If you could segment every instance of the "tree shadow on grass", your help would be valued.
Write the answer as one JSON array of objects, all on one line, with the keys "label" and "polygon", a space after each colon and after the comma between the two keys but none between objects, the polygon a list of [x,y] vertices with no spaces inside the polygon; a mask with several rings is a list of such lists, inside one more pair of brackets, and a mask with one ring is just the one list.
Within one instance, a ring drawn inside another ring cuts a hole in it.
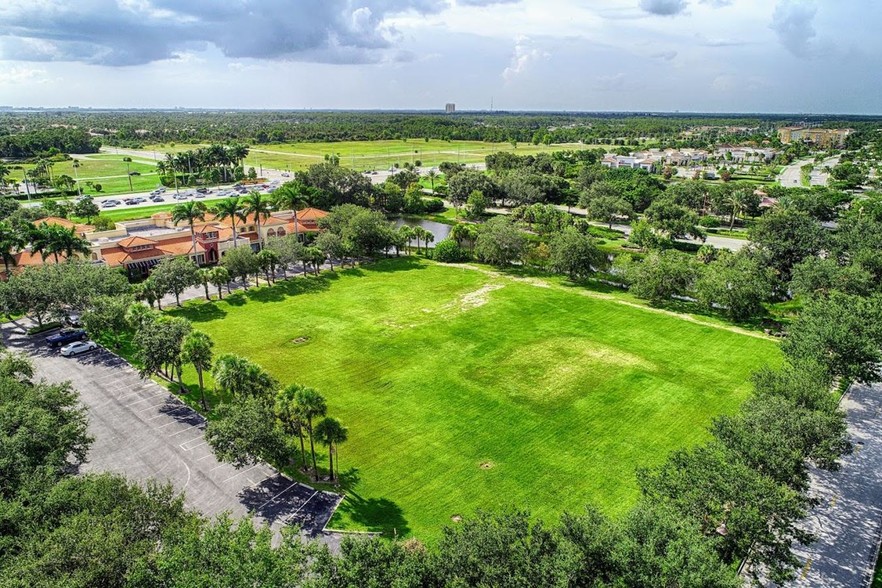
[{"label": "tree shadow on grass", "polygon": [[247,302],[246,297],[247,291],[241,290],[234,293],[228,294],[224,299],[225,302],[231,306],[242,306]]},{"label": "tree shadow on grass", "polygon": [[365,498],[353,492],[349,492],[339,506],[337,510],[348,517],[354,522],[373,532],[379,532],[389,537],[406,535],[410,533],[410,529],[401,509],[397,504],[387,498]]},{"label": "tree shadow on grass", "polygon": [[168,312],[173,315],[181,314],[192,322],[209,322],[224,318],[227,313],[214,302],[204,301],[200,303],[192,303],[187,305],[181,309],[175,309]]},{"label": "tree shadow on grass", "polygon": [[318,276],[301,277],[278,281],[271,285],[249,290],[243,294],[249,301],[262,302],[279,302],[288,297],[321,292],[329,289],[330,282],[337,278],[323,274]]},{"label": "tree shadow on grass", "polygon": [[358,269],[373,273],[389,273],[402,271],[419,270],[425,270],[428,266],[415,256],[404,256],[402,257],[381,258],[374,262],[360,265]]}]

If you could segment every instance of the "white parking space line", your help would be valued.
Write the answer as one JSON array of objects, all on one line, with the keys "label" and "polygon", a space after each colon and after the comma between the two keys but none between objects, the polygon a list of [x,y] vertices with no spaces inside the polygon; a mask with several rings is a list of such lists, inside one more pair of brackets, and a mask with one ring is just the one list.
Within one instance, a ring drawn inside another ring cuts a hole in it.
[{"label": "white parking space line", "polygon": [[[294,482],[286,488],[275,495],[257,507],[258,511],[267,505],[274,502],[277,499],[292,488],[298,485],[298,483]],[[253,482],[252,485],[256,485]]]},{"label": "white parking space line", "polygon": [[290,515],[284,519],[286,524],[297,515],[319,492],[314,490],[314,493],[296,510]]},{"label": "white parking space line", "polygon": [[161,406],[164,406],[169,404],[169,402],[167,398],[166,400],[160,403],[151,406],[146,408],[140,408],[135,412],[141,413],[145,413],[155,409]]},{"label": "white parking space line", "polygon": [[137,390],[133,391],[124,388],[118,392],[128,391],[128,393],[119,395],[116,399],[121,400],[134,396],[141,396],[146,393],[152,396],[156,395],[157,391],[152,388],[144,388]]},{"label": "white parking space line", "polygon": [[[184,442],[179,445],[183,451],[191,451],[201,446],[209,443],[203,439],[205,435],[201,434],[195,438]],[[197,439],[201,441],[193,445],[188,445]]]},{"label": "white parking space line", "polygon": [[162,425],[155,427],[154,430],[160,430],[175,424],[181,424],[179,421],[175,420],[171,420],[171,421]]},{"label": "white parking space line", "polygon": [[181,407],[166,411],[168,412],[163,412],[146,420],[151,421],[160,418],[164,416],[170,416],[178,412],[183,409],[183,410],[187,410],[187,407]]},{"label": "white parking space line", "polygon": [[[173,437],[187,431],[192,431],[192,429],[195,429],[200,430],[200,434],[196,437],[193,439],[198,438],[202,437],[201,433],[201,429],[199,425],[190,425],[190,426],[175,433],[170,434],[168,437]],[[187,440],[187,442],[183,442],[181,445],[188,442]]]},{"label": "white parking space line", "polygon": [[142,402],[157,398],[165,395],[155,395],[155,396],[144,398],[141,399],[127,404],[125,406],[130,408],[131,407]]},{"label": "white parking space line", "polygon": [[260,464],[256,464],[245,470],[240,471],[233,475],[221,481],[225,483],[230,481],[241,475],[260,467]]}]

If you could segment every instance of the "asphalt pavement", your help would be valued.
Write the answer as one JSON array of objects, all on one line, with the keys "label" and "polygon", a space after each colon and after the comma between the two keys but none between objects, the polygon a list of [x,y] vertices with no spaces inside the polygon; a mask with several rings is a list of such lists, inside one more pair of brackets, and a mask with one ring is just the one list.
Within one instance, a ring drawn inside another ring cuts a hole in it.
[{"label": "asphalt pavement", "polygon": [[101,348],[77,357],[65,358],[44,343],[45,334],[33,337],[25,336],[25,329],[32,324],[27,320],[3,324],[0,328],[6,348],[26,352],[34,361],[37,376],[51,382],[70,381],[80,394],[81,401],[88,410],[89,432],[95,439],[81,472],[113,472],[142,483],[152,479],[170,483],[177,491],[184,492],[186,505],[210,517],[226,512],[235,517],[252,516],[256,522],[269,524],[275,531],[286,525],[298,525],[305,536],[317,539],[334,547],[339,543],[339,536],[322,531],[341,499],[340,495],[314,489],[304,484],[290,480],[266,464],[261,463],[240,469],[219,461],[204,438],[205,419],[152,380],[143,380],[127,362]]},{"label": "asphalt pavement", "polygon": [[838,164],[839,156],[835,156],[824,160],[820,163],[815,163],[813,158],[804,159],[796,161],[784,168],[777,178],[780,185],[786,187],[802,187],[802,171],[801,169],[803,165],[812,164],[814,168],[810,175],[809,186],[826,186],[829,174],[823,171],[823,167],[832,167]]},{"label": "asphalt pavement", "polygon": [[882,385],[853,385],[842,401],[842,408],[846,411],[849,439],[853,446],[853,451],[841,459],[841,468],[833,472],[813,468],[810,473],[811,479],[810,496],[818,501],[801,526],[816,536],[816,541],[809,546],[797,545],[794,550],[802,565],[797,574],[797,579],[785,586],[797,588],[817,587],[832,588],[853,588],[870,586],[882,531],[882,413]]}]

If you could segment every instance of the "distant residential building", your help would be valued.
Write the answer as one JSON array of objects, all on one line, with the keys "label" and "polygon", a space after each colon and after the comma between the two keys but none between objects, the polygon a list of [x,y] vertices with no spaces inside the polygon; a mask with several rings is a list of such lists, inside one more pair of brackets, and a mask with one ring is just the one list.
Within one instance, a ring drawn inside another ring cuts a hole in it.
[{"label": "distant residential building", "polygon": [[643,154],[634,154],[627,156],[608,154],[602,159],[601,163],[603,166],[615,169],[620,168],[625,168],[642,169],[649,172],[655,171],[657,167],[658,161],[651,157],[646,156]]},{"label": "distant residential building", "polygon": [[844,146],[846,138],[854,131],[851,129],[831,129],[796,127],[784,127],[778,130],[778,136],[780,141],[784,144],[801,141],[813,144],[823,148],[838,147]]},{"label": "distant residential building", "polygon": [[739,163],[767,163],[772,161],[777,154],[776,150],[769,148],[747,147],[741,146],[721,145],[715,151],[715,155],[728,161]]},{"label": "distant residential building", "polygon": [[451,114],[455,113],[456,107],[455,108],[455,103],[447,103],[445,106],[445,112],[449,114]]}]

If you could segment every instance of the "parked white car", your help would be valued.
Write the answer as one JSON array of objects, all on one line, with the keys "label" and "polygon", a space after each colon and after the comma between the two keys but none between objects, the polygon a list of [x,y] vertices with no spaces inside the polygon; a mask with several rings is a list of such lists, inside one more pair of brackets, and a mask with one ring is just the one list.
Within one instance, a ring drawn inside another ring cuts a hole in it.
[{"label": "parked white car", "polygon": [[62,356],[69,357],[95,350],[98,346],[94,341],[78,341],[69,344],[61,348],[60,353]]}]

